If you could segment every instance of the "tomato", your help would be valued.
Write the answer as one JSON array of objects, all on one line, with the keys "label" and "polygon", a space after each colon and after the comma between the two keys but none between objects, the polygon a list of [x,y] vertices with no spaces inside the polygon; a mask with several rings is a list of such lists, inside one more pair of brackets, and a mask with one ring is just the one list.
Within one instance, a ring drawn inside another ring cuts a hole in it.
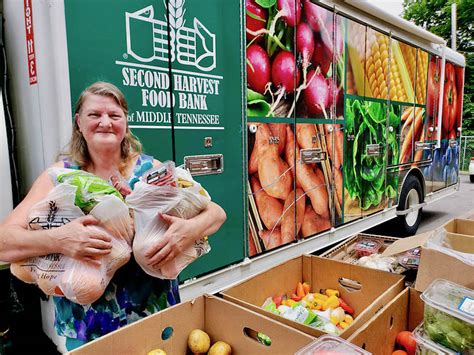
[{"label": "tomato", "polygon": [[[252,32],[256,32],[266,27],[267,17],[267,10],[258,5],[254,0],[246,0],[246,28],[252,31]],[[247,32],[246,34],[247,41],[251,41],[255,36]],[[259,35],[255,42],[259,42],[263,39],[263,35]]]},{"label": "tomato", "polygon": [[445,83],[448,82],[455,82],[455,76],[454,65],[450,63],[446,63],[445,66]]},{"label": "tomato", "polygon": [[443,105],[443,115],[442,120],[443,120],[442,124],[444,129],[449,132],[453,129],[457,116],[457,110],[458,106],[457,99],[457,90],[454,81],[449,81],[444,84]]},{"label": "tomato", "polygon": [[438,64],[437,66],[436,58],[432,57],[429,64],[428,76],[428,80],[427,105],[428,117],[432,117],[435,111],[435,106],[438,101],[440,86],[440,68]]},{"label": "tomato", "polygon": [[[399,333],[398,334],[396,340],[399,345],[403,347],[403,348],[407,351],[403,353],[410,355],[415,355],[416,349],[416,341],[413,336],[412,332],[407,331],[403,331]],[[396,353],[392,353],[392,355],[394,354]],[[401,352],[400,355],[402,354]]]},{"label": "tomato", "polygon": [[402,350],[397,350],[393,352],[392,351],[392,355],[407,355],[407,352],[406,352]]}]

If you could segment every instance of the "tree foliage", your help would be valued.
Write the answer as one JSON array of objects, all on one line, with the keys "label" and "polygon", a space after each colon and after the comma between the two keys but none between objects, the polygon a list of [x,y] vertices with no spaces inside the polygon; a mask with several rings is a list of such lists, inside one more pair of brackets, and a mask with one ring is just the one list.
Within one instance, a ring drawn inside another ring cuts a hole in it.
[{"label": "tree foliage", "polygon": [[451,4],[456,1],[457,7],[457,29],[456,38],[457,50],[466,56],[465,82],[463,106],[463,135],[474,135],[474,42],[473,38],[474,26],[474,0],[403,0],[403,17],[439,36],[443,38],[447,41],[447,45],[451,47]]}]

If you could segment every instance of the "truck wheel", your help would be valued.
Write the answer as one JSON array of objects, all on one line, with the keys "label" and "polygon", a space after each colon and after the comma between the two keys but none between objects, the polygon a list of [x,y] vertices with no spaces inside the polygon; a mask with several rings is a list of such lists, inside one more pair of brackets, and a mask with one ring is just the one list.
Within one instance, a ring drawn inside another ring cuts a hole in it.
[{"label": "truck wheel", "polygon": [[[419,179],[413,175],[409,175],[406,180],[399,197],[399,204],[397,209],[401,211],[423,202],[422,189]],[[422,209],[420,208],[406,214],[397,216],[396,220],[399,233],[402,236],[415,235],[421,220]]]},{"label": "truck wheel", "polygon": [[474,175],[470,175],[470,182],[473,183],[474,183]]}]

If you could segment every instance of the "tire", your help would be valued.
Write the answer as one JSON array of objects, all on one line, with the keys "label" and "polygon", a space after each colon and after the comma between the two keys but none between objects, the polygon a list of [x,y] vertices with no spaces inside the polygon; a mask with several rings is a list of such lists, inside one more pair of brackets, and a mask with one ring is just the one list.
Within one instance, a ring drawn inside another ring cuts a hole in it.
[{"label": "tire", "polygon": [[473,183],[474,183],[474,175],[470,175],[470,182]]},{"label": "tire", "polygon": [[[399,197],[399,204],[397,210],[404,210],[412,206],[423,202],[422,186],[418,178],[413,175],[409,175],[406,179]],[[421,208],[404,215],[398,215],[395,221],[398,233],[397,234],[403,237],[413,235],[415,234],[421,221],[422,210]]]}]

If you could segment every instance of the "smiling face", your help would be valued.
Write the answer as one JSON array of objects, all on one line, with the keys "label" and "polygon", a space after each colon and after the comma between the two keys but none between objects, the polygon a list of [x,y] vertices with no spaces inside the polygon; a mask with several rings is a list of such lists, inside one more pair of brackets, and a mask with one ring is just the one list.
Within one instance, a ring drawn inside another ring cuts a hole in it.
[{"label": "smiling face", "polygon": [[90,94],[85,99],[79,112],[74,115],[79,128],[89,148],[108,148],[106,149],[116,148],[120,150],[121,143],[125,136],[127,127],[127,123],[126,116],[120,105],[117,103],[113,97]]}]

